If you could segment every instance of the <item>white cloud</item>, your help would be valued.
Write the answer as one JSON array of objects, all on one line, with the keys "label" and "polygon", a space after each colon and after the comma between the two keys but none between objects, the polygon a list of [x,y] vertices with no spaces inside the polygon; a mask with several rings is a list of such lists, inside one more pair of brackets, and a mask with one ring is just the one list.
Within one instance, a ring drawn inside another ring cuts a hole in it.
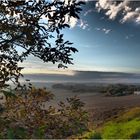
[{"label": "white cloud", "polygon": [[94,12],[96,10],[92,9],[87,10],[84,14],[84,16],[86,16],[90,13]]},{"label": "white cloud", "polygon": [[52,64],[50,63],[46,63],[46,65],[40,60],[36,58],[30,56],[30,58],[28,58],[28,60],[22,63],[18,63],[20,67],[24,67],[24,68],[21,72],[24,74],[34,74],[32,73],[39,74],[54,74],[73,75],[75,74],[73,70],[67,69],[58,69],[57,65]]},{"label": "white cloud", "polygon": [[101,28],[95,28],[95,30],[104,32],[105,34],[109,34],[111,31],[111,29]]},{"label": "white cloud", "polygon": [[130,35],[126,35],[125,38],[125,39],[129,39],[135,36],[133,35],[135,34],[128,34]]},{"label": "white cloud", "polygon": [[71,28],[74,28],[76,25],[78,21],[78,19],[73,17],[69,17],[69,15],[66,15],[65,18],[65,22],[70,25]]},{"label": "white cloud", "polygon": [[69,22],[68,22],[71,28],[74,28],[76,25],[78,21],[76,18],[72,17],[71,17]]},{"label": "white cloud", "polygon": [[107,29],[103,28],[102,31],[106,34],[108,34],[111,30],[112,29]]},{"label": "white cloud", "polygon": [[[114,20],[120,13],[122,17],[121,18],[120,22],[122,23],[130,21],[132,21],[138,24],[140,24],[140,8],[139,4],[136,8],[136,4],[135,5],[134,7],[134,2],[132,1],[125,0],[123,1],[118,2],[109,0],[98,0],[100,1],[96,2],[96,7],[99,12],[102,10],[106,11],[105,12],[105,16],[106,15],[110,18],[108,19]],[[136,3],[136,0],[135,2]]]},{"label": "white cloud", "polygon": [[128,12],[122,19],[121,22],[123,23],[127,21],[133,20],[137,17],[137,13],[133,11],[132,12]]},{"label": "white cloud", "polygon": [[126,36],[125,39],[129,39],[129,36]]},{"label": "white cloud", "polygon": [[83,30],[88,28],[89,25],[88,25],[87,21],[85,21],[81,19],[80,22],[80,24],[78,26],[83,29]]},{"label": "white cloud", "polygon": [[98,31],[100,31],[102,29],[100,28],[94,28]]}]

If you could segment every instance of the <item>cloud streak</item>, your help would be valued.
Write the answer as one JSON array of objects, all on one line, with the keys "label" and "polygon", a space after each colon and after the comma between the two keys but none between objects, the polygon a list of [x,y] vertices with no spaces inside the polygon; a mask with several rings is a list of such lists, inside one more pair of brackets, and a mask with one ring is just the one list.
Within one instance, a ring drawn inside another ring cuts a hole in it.
[{"label": "cloud streak", "polygon": [[89,26],[87,22],[87,21],[81,19],[79,25],[78,26],[83,29],[83,30],[88,28]]},{"label": "cloud streak", "polygon": [[101,28],[95,28],[95,30],[104,32],[105,34],[109,34],[111,31],[111,29]]},{"label": "cloud streak", "polygon": [[93,12],[95,12],[95,10],[94,9],[91,9],[87,10],[84,14],[84,16],[88,16],[87,15]]}]

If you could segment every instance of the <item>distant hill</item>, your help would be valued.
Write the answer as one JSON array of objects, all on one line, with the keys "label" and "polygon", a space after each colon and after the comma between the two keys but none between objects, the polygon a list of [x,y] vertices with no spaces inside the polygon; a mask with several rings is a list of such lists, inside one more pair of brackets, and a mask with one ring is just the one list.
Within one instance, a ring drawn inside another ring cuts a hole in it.
[{"label": "distant hill", "polygon": [[72,82],[85,83],[89,82],[94,83],[138,83],[139,85],[140,81],[140,74],[127,73],[115,72],[107,72],[89,71],[74,71],[75,74],[74,75],[56,74],[25,74],[25,78],[31,80],[31,82],[43,82],[41,83],[48,82],[60,83],[67,82]]}]

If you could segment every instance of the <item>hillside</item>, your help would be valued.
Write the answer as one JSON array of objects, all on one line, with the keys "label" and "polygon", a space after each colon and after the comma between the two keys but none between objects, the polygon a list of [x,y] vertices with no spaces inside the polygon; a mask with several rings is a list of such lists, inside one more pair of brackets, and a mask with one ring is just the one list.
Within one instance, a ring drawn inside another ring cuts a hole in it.
[{"label": "hillside", "polygon": [[101,126],[98,129],[94,130],[89,131],[91,132],[85,133],[82,137],[82,138],[91,139],[140,139],[140,107],[136,107],[128,110],[126,110],[122,113],[119,113],[117,117],[113,118],[109,121],[108,121]]}]

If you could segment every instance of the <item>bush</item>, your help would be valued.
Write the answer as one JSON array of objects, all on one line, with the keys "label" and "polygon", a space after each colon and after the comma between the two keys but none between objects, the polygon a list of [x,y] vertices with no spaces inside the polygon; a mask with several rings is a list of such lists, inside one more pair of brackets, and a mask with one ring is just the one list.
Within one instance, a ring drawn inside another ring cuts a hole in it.
[{"label": "bush", "polygon": [[41,89],[31,88],[31,90],[27,90],[24,94],[21,94],[18,90],[15,94],[15,96],[7,96],[7,100],[5,105],[5,109],[3,113],[1,114],[0,119],[1,123],[0,128],[1,135],[0,133],[1,138],[10,138],[14,139],[19,138],[52,138],[66,138],[71,136],[74,135],[80,134],[87,130],[88,130],[88,117],[87,112],[83,109],[84,105],[84,103],[80,101],[80,99],[76,97],[70,98],[67,99],[67,103],[61,102],[59,103],[59,107],[58,109],[54,107],[50,106],[45,106],[45,103],[48,102],[53,99],[54,95],[46,90],[45,88]]}]

